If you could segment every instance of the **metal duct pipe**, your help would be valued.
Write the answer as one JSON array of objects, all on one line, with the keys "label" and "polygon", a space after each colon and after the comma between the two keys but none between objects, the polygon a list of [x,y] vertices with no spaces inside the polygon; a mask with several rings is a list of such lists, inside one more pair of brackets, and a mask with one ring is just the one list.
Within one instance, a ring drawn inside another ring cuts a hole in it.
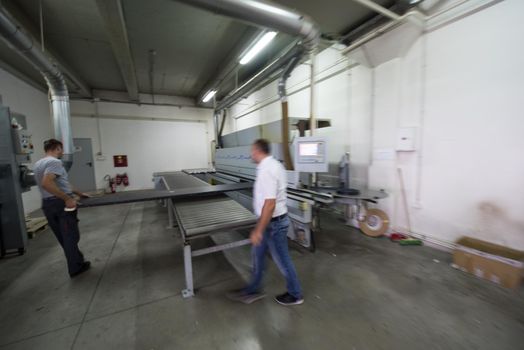
[{"label": "metal duct pipe", "polygon": [[290,60],[285,68],[282,72],[281,77],[279,80],[278,85],[278,94],[282,101],[287,101],[286,84],[287,80],[298,63],[299,63],[301,56],[295,56],[290,59]]},{"label": "metal duct pipe", "polygon": [[300,59],[304,55],[305,51],[304,47],[300,45],[295,45],[294,47],[268,65],[237,89],[230,95],[217,104],[216,110],[221,110],[229,107],[238,101],[239,99],[253,91],[258,85],[276,73],[286,65],[293,59],[296,58]]},{"label": "metal duct pipe", "polygon": [[282,149],[284,157],[285,168],[288,170],[294,170],[293,164],[289,148],[289,128],[288,105],[286,89],[286,83],[291,73],[296,66],[300,60],[300,56],[295,56],[289,61],[287,65],[283,71],[278,83],[278,93],[281,99],[282,117],[281,129],[282,137]]},{"label": "metal duct pipe", "polygon": [[316,57],[316,53],[312,53],[310,56],[311,65],[310,63],[310,111],[309,124],[310,136],[313,136],[316,128],[316,121],[314,113],[315,111],[315,77]]},{"label": "metal duct pipe", "polygon": [[222,137],[224,126],[225,128],[225,123],[227,115],[227,111],[225,108],[222,112],[222,119],[220,127],[218,134],[218,140],[217,140],[219,148],[223,148],[223,137]]},{"label": "metal duct pipe", "polygon": [[62,74],[55,64],[42,52],[29,36],[22,32],[18,26],[0,9],[0,34],[8,45],[16,50],[31,64],[41,72],[49,88],[52,118],[54,126],[55,137],[63,142],[64,154],[63,161],[64,165],[67,170],[71,167],[73,160],[73,148],[69,104],[69,98],[68,89],[64,78]]},{"label": "metal duct pipe", "polygon": [[288,77],[305,53],[315,51],[320,37],[320,32],[315,23],[305,16],[272,3],[253,0],[175,0],[236,19],[241,21],[286,33],[300,38],[301,42],[264,68],[231,94],[215,106],[215,112],[228,108],[244,96],[250,93],[266,80],[285,67],[279,82],[279,91],[282,101],[282,140],[286,169],[293,169],[289,148],[289,135],[288,106],[285,91],[285,84]]},{"label": "metal duct pipe", "polygon": [[214,128],[215,144],[215,148],[220,148],[219,145],[219,111],[217,110],[214,111],[213,120]]},{"label": "metal duct pipe", "polygon": [[304,15],[292,11],[286,8],[276,4],[263,1],[247,0],[175,0],[219,14],[234,18],[247,23],[269,28],[295,36],[302,38],[302,44],[309,50],[315,48],[321,35],[315,23]]}]

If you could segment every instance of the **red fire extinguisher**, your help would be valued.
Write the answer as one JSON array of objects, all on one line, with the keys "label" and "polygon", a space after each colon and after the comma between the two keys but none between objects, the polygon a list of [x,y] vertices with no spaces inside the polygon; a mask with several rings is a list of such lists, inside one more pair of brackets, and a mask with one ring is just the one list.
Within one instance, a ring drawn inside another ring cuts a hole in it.
[{"label": "red fire extinguisher", "polygon": [[127,174],[128,173],[124,173],[121,177],[121,180],[123,184],[125,187],[129,186],[129,178]]},{"label": "red fire extinguisher", "polygon": [[116,188],[115,179],[110,176],[111,175],[106,175],[104,178],[104,180],[108,182],[107,183],[106,193],[114,193],[116,192]]}]

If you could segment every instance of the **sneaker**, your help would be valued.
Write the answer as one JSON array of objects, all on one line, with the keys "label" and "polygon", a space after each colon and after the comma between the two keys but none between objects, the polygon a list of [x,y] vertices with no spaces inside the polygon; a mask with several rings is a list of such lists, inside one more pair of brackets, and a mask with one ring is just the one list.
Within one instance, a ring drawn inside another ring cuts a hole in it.
[{"label": "sneaker", "polygon": [[90,261],[86,261],[81,265],[80,269],[77,272],[70,274],[70,277],[73,278],[77,276],[90,269],[91,264]]},{"label": "sneaker", "polygon": [[250,304],[267,296],[263,293],[247,293],[244,287],[243,289],[239,289],[228,292],[226,295],[230,300],[244,303],[245,304]]},{"label": "sneaker", "polygon": [[301,298],[297,298],[286,292],[286,293],[276,296],[275,299],[279,304],[287,306],[294,305],[298,305],[303,303],[305,299]]}]

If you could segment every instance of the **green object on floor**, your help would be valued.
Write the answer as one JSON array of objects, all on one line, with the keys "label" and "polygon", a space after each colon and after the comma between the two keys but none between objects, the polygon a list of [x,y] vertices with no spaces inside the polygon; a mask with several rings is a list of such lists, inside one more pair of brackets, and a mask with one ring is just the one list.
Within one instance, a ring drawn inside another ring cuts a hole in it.
[{"label": "green object on floor", "polygon": [[422,245],[422,241],[418,239],[414,238],[406,238],[408,239],[403,239],[399,241],[400,245],[406,246],[409,245]]}]

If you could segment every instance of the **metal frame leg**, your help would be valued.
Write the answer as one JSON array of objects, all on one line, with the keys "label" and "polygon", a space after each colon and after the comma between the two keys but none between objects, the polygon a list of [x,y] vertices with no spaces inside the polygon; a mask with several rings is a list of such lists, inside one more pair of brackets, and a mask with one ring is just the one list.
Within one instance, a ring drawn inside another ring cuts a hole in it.
[{"label": "metal frame leg", "polygon": [[168,228],[173,228],[174,226],[174,218],[172,201],[169,197],[169,199],[167,199],[168,220]]},{"label": "metal frame leg", "polygon": [[186,289],[182,290],[182,297],[186,298],[194,296],[193,284],[192,261],[192,256],[191,247],[189,243],[184,243],[184,265],[186,284]]}]

